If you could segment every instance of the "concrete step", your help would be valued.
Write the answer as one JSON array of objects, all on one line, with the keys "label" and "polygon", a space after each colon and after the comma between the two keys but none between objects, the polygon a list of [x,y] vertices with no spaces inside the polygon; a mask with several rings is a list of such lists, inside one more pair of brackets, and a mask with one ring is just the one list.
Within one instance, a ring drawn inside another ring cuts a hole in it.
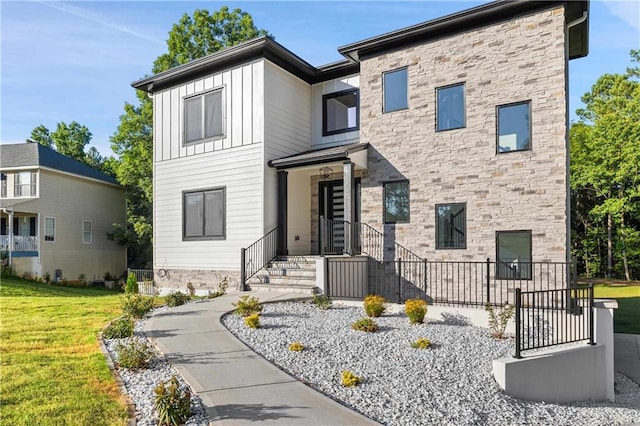
[{"label": "concrete step", "polygon": [[278,276],[301,277],[316,277],[316,270],[312,269],[284,268],[267,268],[263,270],[267,272],[269,276]]},{"label": "concrete step", "polygon": [[289,284],[259,283],[247,283],[247,285],[251,291],[279,292],[289,293],[304,294],[311,296],[317,294],[318,288],[314,285],[293,284]]},{"label": "concrete step", "polygon": [[260,282],[265,283],[271,284],[286,285],[304,285],[315,286],[316,282],[316,277],[301,277],[279,276],[260,276]]}]

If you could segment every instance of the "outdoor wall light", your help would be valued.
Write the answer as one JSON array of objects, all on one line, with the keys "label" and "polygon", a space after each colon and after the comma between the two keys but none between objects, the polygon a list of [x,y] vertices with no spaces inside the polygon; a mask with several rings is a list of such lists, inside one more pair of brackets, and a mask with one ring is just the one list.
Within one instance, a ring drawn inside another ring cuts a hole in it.
[{"label": "outdoor wall light", "polygon": [[321,168],[320,168],[319,172],[322,179],[328,179],[332,177],[333,172],[332,168],[326,166]]}]

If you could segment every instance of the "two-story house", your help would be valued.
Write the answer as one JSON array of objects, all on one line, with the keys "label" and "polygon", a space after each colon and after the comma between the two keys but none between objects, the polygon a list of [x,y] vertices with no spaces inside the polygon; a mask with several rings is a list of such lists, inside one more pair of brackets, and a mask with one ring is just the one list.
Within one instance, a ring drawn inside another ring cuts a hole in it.
[{"label": "two-story house", "polygon": [[108,239],[107,234],[115,223],[126,225],[126,209],[125,190],[112,177],[38,143],[0,144],[0,169],[1,185],[0,208],[0,248],[6,255],[17,275],[29,274],[35,277],[43,277],[48,273],[52,280],[59,279],[76,280],[83,274],[87,280],[101,279],[106,272],[119,275],[126,270],[126,248]]},{"label": "two-story house", "polygon": [[[588,1],[497,1],[338,48],[345,60],[319,67],[312,66],[267,36],[255,39],[133,83],[134,87],[152,94],[154,103],[154,265],[162,286],[178,286],[190,282],[212,287],[225,276],[238,283],[242,269],[262,266],[268,256],[266,246],[276,246],[279,254],[358,253],[362,228],[347,228],[357,222],[384,234],[385,256],[392,256],[396,242],[425,259],[483,261],[489,256],[513,269],[533,261],[567,261],[569,254],[568,60],[585,56],[588,49]],[[517,271],[523,279],[532,272]]]}]

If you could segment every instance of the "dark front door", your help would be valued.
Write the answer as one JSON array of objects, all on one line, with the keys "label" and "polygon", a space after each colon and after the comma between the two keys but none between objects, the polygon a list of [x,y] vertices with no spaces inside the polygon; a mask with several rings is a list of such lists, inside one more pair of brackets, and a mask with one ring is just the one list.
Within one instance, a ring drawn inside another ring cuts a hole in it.
[{"label": "dark front door", "polygon": [[[324,217],[326,226],[325,231],[326,240],[324,243],[324,252],[328,254],[342,254],[345,248],[346,228],[344,221],[344,191],[343,180],[320,182],[319,191],[319,214],[320,218]],[[355,186],[354,190],[355,206],[354,217],[356,222],[360,222],[360,179],[355,179]],[[322,220],[320,220],[320,228],[323,226]]]}]

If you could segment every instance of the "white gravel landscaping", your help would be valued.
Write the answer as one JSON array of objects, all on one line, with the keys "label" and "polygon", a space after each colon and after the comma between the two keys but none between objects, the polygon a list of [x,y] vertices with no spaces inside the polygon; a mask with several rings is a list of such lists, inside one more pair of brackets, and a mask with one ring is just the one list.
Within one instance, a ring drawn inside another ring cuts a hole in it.
[{"label": "white gravel landscaping", "polygon": [[[361,308],[337,306],[325,312],[309,303],[278,303],[264,305],[260,329],[248,329],[237,315],[226,315],[222,321],[233,333],[255,351],[299,380],[379,422],[390,425],[447,424],[456,425],[489,424],[607,425],[640,423],[640,387],[621,374],[616,376],[616,402],[588,402],[569,404],[553,404],[517,400],[503,393],[493,379],[491,372],[492,360],[511,355],[513,348],[512,340],[495,340],[489,337],[489,330],[462,324],[458,321],[429,321],[424,325],[411,326],[404,314],[390,314],[374,319],[381,329],[373,334],[351,330],[351,324],[365,315]],[[365,380],[359,387],[345,388],[339,383],[342,370],[349,370]],[[410,343],[421,337],[428,337],[434,345],[429,349],[412,349]],[[303,352],[289,352],[288,345],[296,340],[306,346]]]}]

